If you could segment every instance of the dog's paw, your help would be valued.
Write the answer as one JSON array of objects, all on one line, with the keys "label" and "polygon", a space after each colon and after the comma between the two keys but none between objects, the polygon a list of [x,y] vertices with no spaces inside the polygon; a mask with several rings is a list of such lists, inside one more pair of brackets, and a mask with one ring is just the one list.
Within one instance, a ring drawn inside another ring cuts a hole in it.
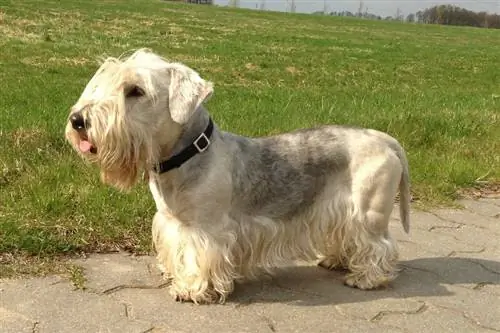
[{"label": "dog's paw", "polygon": [[195,304],[204,304],[223,303],[221,297],[214,290],[210,289],[207,290],[202,293],[196,293],[190,292],[187,290],[178,291],[174,287],[170,288],[170,293],[173,298],[177,302],[191,302]]},{"label": "dog's paw", "polygon": [[337,257],[326,257],[318,263],[318,266],[329,270],[346,270],[345,266],[342,263]]},{"label": "dog's paw", "polygon": [[179,303],[188,302],[192,301],[190,296],[185,294],[183,295],[178,294],[176,295],[172,295],[175,302],[181,302]]},{"label": "dog's paw", "polygon": [[359,275],[355,275],[351,274],[347,276],[344,281],[344,284],[350,287],[359,289],[364,290],[369,290],[382,289],[388,286],[392,279],[388,278],[381,278],[375,281],[370,280],[365,277],[367,276]]},{"label": "dog's paw", "polygon": [[163,280],[167,281],[171,281],[172,279],[172,275],[166,270],[165,266],[161,264],[157,264],[156,266],[157,268],[160,272],[160,274]]},{"label": "dog's paw", "polygon": [[156,268],[160,271],[162,275],[165,275],[167,273],[167,269],[166,268],[163,264],[159,263],[157,263],[156,266]]}]

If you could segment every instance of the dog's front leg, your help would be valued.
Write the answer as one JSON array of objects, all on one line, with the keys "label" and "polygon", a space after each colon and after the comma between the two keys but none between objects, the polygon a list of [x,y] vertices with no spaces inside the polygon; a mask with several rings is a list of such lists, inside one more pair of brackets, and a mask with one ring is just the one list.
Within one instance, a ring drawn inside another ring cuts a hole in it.
[{"label": "dog's front leg", "polygon": [[178,301],[192,301],[196,303],[207,303],[224,302],[227,295],[231,293],[234,287],[234,268],[229,258],[231,258],[230,247],[222,241],[211,236],[199,228],[184,225],[169,214],[158,212],[154,217],[152,233],[160,269],[162,269],[165,277],[171,280],[170,293]]}]

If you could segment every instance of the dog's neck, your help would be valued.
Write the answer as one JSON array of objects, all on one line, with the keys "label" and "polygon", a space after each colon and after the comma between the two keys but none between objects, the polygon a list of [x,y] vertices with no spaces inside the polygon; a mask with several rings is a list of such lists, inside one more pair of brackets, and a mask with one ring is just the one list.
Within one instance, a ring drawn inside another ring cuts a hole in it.
[{"label": "dog's neck", "polygon": [[[173,156],[179,153],[188,146],[192,144],[195,139],[199,137],[199,135],[205,131],[210,121],[210,117],[207,111],[203,107],[199,107],[186,125],[184,126],[178,139],[173,146],[167,147],[168,146],[162,147],[162,153],[158,162],[167,160]],[[155,171],[150,171],[145,179],[149,181],[151,190],[156,203],[163,208],[163,202],[167,199],[168,193],[172,192],[178,182],[183,182],[182,178],[175,180],[179,174],[176,171],[172,170],[172,172],[159,173]],[[213,132],[217,131],[214,127]],[[153,178],[149,176],[153,174]]]},{"label": "dog's neck", "polygon": [[183,149],[192,144],[195,139],[206,129],[209,123],[209,116],[207,111],[201,105],[195,112],[188,122],[182,130],[179,138],[171,151],[171,156],[177,154],[183,150]]}]

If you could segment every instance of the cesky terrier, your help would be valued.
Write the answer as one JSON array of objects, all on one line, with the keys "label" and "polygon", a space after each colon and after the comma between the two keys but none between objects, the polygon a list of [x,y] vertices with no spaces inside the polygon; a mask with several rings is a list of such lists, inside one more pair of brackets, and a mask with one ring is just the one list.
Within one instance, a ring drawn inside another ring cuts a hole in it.
[{"label": "cesky terrier", "polygon": [[64,135],[81,157],[99,166],[102,181],[121,190],[128,190],[141,179],[147,178],[157,209],[152,226],[152,237],[160,268],[170,281],[169,291],[176,300],[203,303],[223,302],[233,290],[235,282],[257,278],[262,273],[272,274],[273,268],[297,260],[318,260],[319,265],[328,269],[343,268],[348,270],[345,280],[346,285],[363,289],[372,289],[386,284],[396,277],[398,253],[396,241],[389,235],[388,226],[396,194],[400,194],[400,216],[405,231],[409,233],[409,172],[404,150],[395,138],[376,130],[330,125],[261,138],[249,138],[222,131],[213,122],[203,104],[213,94],[213,84],[200,77],[198,73],[182,64],[168,61],[148,49],[139,49],[127,57],[106,59],[91,79],[77,102],[71,109]]}]

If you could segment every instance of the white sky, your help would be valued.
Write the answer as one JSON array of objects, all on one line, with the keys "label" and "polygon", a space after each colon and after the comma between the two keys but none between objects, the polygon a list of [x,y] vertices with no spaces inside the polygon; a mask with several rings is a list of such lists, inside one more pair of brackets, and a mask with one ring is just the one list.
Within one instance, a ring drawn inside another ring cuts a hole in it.
[{"label": "white sky", "polygon": [[[398,6],[404,16],[426,8],[441,4],[450,4],[476,11],[484,11],[500,14],[500,0],[463,0],[459,1],[443,0],[433,1],[435,0],[363,0],[364,8],[368,8],[368,12],[378,15],[385,16],[395,16],[398,8]],[[326,4],[328,12],[337,11],[348,10],[352,12],[357,12],[360,4],[360,0],[295,0],[296,11],[309,13],[316,11],[322,11]],[[258,8],[261,2],[264,1],[266,10],[286,11],[290,7],[291,0],[241,0],[239,2],[241,8]],[[214,0],[215,5],[229,5],[229,0]]]}]

